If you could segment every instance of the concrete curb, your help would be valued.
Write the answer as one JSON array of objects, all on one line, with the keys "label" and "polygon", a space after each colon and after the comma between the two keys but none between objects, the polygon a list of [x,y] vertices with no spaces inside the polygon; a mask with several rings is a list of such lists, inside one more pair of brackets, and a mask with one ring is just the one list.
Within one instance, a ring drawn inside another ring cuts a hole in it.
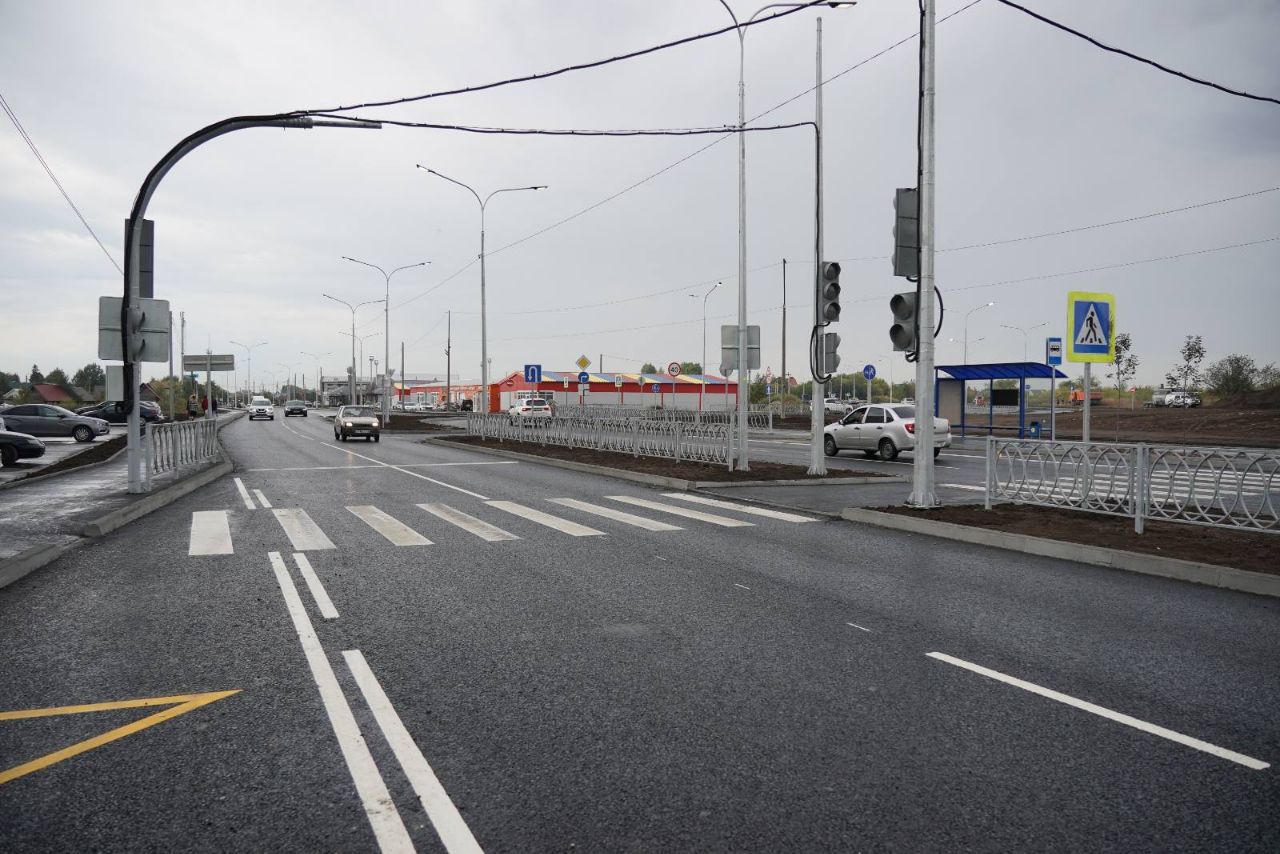
[{"label": "concrete curb", "polygon": [[10,585],[36,570],[54,561],[67,552],[86,543],[85,539],[77,539],[66,543],[38,545],[0,561],[0,590]]},{"label": "concrete curb", "polygon": [[1280,577],[1240,569],[1095,546],[1074,543],[858,508],[845,508],[840,514],[844,519],[882,527],[1076,562],[1185,581],[1260,595],[1280,597]]},{"label": "concrete curb", "polygon": [[841,477],[822,479],[799,479],[725,482],[713,481],[697,481],[694,486],[701,488],[796,486],[829,486],[883,484],[890,484],[909,481],[908,477],[888,475],[887,476]]},{"label": "concrete curb", "polygon": [[145,497],[127,506],[111,512],[87,524],[83,530],[83,537],[99,537],[171,503],[233,470],[232,461],[224,459],[210,468],[206,469]]}]

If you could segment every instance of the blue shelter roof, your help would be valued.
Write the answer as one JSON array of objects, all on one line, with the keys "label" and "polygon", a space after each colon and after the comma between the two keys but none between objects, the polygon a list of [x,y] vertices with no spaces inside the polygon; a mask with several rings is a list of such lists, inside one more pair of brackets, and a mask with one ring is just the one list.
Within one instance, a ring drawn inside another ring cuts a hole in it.
[{"label": "blue shelter roof", "polygon": [[1032,362],[1015,362],[968,365],[939,365],[935,367],[936,371],[945,373],[955,379],[968,381],[975,380],[1026,379],[1046,379],[1053,378],[1068,379],[1067,375],[1048,365]]}]

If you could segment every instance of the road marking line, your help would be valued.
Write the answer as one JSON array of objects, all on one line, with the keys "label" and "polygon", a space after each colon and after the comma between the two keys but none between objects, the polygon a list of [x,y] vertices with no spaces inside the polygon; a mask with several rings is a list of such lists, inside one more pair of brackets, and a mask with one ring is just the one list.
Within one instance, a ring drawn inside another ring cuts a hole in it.
[{"label": "road marking line", "polygon": [[745,590],[749,590],[752,589],[744,585],[735,582],[735,586],[741,588]]},{"label": "road marking line", "polygon": [[431,545],[432,541],[376,507],[367,505],[363,506],[346,506],[347,510],[354,514],[395,546]]},{"label": "road marking line", "polygon": [[927,656],[1056,701],[1131,727],[1245,766],[1254,770],[1262,770],[1270,767],[1268,763],[1259,760],[1168,729],[1026,681],[938,652],[928,652]]},{"label": "road marking line", "polygon": [[383,779],[380,774],[306,612],[296,588],[278,552],[269,552],[269,558],[287,608],[331,726],[381,851],[386,852],[411,852],[415,849]]},{"label": "road marking line", "polygon": [[257,509],[242,481],[239,477],[234,477],[234,482],[239,493],[247,509],[252,510]]},{"label": "road marking line", "polygon": [[410,471],[403,467],[386,463],[375,458],[369,457],[328,442],[321,442],[321,444],[363,459],[368,460],[378,465],[398,471],[408,475],[440,485],[457,491],[481,500],[488,500],[484,496],[469,490]]},{"label": "road marking line", "polygon": [[490,500],[485,504],[531,521],[576,537],[587,536],[605,536],[604,532],[510,501]]},{"label": "road marking line", "polygon": [[667,562],[668,560],[666,557],[655,555],[655,558],[662,561]]},{"label": "road marking line", "polygon": [[299,552],[292,555],[317,605],[319,611],[324,618],[330,620],[339,618],[339,614],[305,554]]},{"label": "road marking line", "polygon": [[295,551],[334,549],[334,544],[315,523],[304,509],[273,509],[273,514],[290,540]]},{"label": "road marking line", "polygon": [[865,632],[871,633],[871,630],[856,624],[847,621],[846,625],[861,630]]},{"label": "road marking line", "polygon": [[111,711],[167,705],[171,707],[143,718],[8,769],[0,770],[0,785],[4,784],[73,757],[240,692],[233,690],[98,703],[70,706],[0,712],[0,722],[105,711]]},{"label": "road marking line", "polygon": [[353,677],[381,730],[428,815],[448,854],[479,854],[482,850],[463,818],[409,732],[376,678],[359,649],[343,651],[343,656]]},{"label": "road marking line", "polygon": [[489,523],[444,504],[434,503],[432,504],[417,504],[419,508],[440,518],[489,542],[515,540],[519,537]]},{"label": "road marking line", "polygon": [[711,514],[685,507],[666,504],[646,499],[630,496],[605,496],[611,500],[617,501],[706,522],[724,527],[743,527],[754,526],[754,523]]},{"label": "road marking line", "polygon": [[264,509],[268,509],[272,508],[272,504],[268,501],[260,489],[255,488],[252,491],[255,497]]},{"label": "road marking line", "polygon": [[229,527],[227,511],[219,510],[216,511],[193,511],[190,529],[188,556],[203,555],[234,554],[234,550]]},{"label": "road marking line", "polygon": [[[358,465],[334,466],[279,467],[265,468],[250,468],[242,470],[248,472],[310,471],[354,469],[372,469],[386,467],[382,465],[368,465],[356,464]],[[492,461],[455,462],[445,463],[400,463],[395,465],[401,468],[441,467],[474,466],[503,465],[518,465],[521,461],[513,460]]]},{"label": "road marking line", "polygon": [[796,523],[812,522],[817,520],[810,517],[755,506],[743,505],[728,501],[713,499],[704,496],[678,493],[663,493],[664,497],[672,498],[738,512]]},{"label": "road marking line", "polygon": [[986,487],[964,484],[943,483],[938,485],[942,487],[973,491],[985,492]]},{"label": "road marking line", "polygon": [[638,516],[618,510],[570,498],[553,498],[548,500],[552,502],[616,521],[651,531],[673,531],[682,530],[681,528],[667,523]]}]

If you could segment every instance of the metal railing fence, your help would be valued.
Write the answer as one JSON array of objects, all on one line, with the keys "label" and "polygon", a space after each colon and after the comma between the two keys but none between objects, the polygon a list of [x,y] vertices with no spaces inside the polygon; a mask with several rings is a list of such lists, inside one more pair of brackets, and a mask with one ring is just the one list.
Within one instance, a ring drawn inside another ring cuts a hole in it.
[{"label": "metal railing fence", "polygon": [[149,477],[179,472],[184,466],[199,466],[217,460],[221,454],[217,436],[219,420],[202,418],[182,422],[147,425],[145,438],[146,468]]},{"label": "metal railing fence", "polygon": [[[725,424],[736,419],[736,411],[704,411],[605,404],[557,405],[556,417],[611,419],[635,419],[692,424]],[[748,428],[758,430],[772,430],[774,412],[754,409],[748,413]]]},{"label": "metal railing fence", "polygon": [[625,453],[640,456],[728,465],[732,429],[730,423],[688,423],[676,420],[649,420],[632,417],[619,418],[569,417],[559,414],[553,418],[523,418],[497,414],[469,413],[467,417],[467,432],[485,439],[534,442],[539,444]]},{"label": "metal railing fence", "polygon": [[1133,518],[1136,532],[1141,533],[1147,518],[1234,529],[1280,533],[1277,501],[1280,497],[1280,451],[1259,449],[1007,439],[987,438],[985,504],[989,510],[994,500],[1070,508]]}]

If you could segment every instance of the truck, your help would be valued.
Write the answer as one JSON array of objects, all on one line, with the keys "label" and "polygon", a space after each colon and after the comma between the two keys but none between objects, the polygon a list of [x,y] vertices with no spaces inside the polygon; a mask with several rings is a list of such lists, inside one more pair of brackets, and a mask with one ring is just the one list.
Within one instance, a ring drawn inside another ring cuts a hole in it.
[{"label": "truck", "polygon": [[[1072,406],[1083,406],[1085,395],[1083,390],[1078,389],[1071,391],[1069,399]],[[1103,398],[1102,390],[1098,389],[1091,389],[1089,393],[1089,397],[1091,404],[1100,404]]]}]

